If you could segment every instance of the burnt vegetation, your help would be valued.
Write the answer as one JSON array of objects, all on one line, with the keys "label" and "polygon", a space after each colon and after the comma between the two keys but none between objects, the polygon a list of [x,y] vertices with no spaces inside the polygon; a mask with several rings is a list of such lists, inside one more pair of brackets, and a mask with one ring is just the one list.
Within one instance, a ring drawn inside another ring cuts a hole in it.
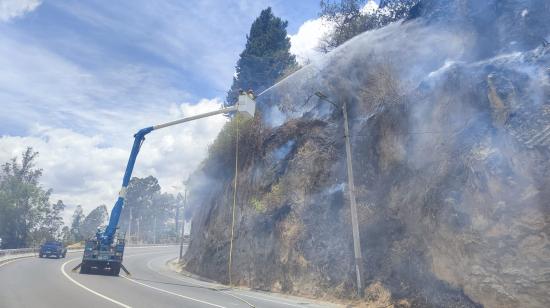
[{"label": "burnt vegetation", "polygon": [[[260,113],[243,124],[239,147],[239,169],[234,254],[234,283],[260,289],[286,292],[308,296],[352,299],[367,306],[424,307],[508,307],[548,305],[549,233],[548,193],[550,130],[549,70],[550,50],[530,39],[530,35],[548,33],[548,27],[539,11],[548,8],[547,3],[532,1],[490,1],[485,6],[474,1],[445,1],[425,0],[412,4],[404,21],[357,36],[351,42],[333,50],[321,64],[307,66],[258,100]],[[234,165],[235,118],[219,136],[203,166],[190,179],[192,203],[195,207],[191,245],[185,258],[185,269],[226,283],[234,173],[228,172]],[[366,280],[365,298],[356,298],[350,211],[347,195],[342,116],[340,109],[311,95],[320,90],[335,104],[348,103],[361,240]],[[498,33],[491,47],[481,43],[489,31],[480,18],[506,30],[513,23],[528,24],[524,40],[518,40],[518,32]]]}]

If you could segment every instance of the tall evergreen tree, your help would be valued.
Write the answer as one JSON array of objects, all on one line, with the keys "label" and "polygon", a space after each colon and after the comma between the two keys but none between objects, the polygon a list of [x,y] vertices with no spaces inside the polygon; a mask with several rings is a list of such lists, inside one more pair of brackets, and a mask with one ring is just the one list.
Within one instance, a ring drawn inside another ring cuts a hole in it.
[{"label": "tall evergreen tree", "polygon": [[70,232],[72,237],[72,241],[76,242],[80,241],[84,239],[82,235],[80,230],[83,222],[86,216],[85,215],[83,209],[81,205],[77,205],[74,212],[72,216],[72,220]]},{"label": "tall evergreen tree", "polygon": [[260,12],[260,15],[252,24],[245,48],[241,54],[236,67],[236,75],[233,79],[232,87],[228,92],[226,100],[227,106],[234,105],[237,100],[239,90],[253,90],[258,93],[264,90],[273,84],[288,71],[296,67],[297,65],[294,55],[289,52],[290,44],[286,29],[288,22],[278,17],[274,16],[270,7]]}]

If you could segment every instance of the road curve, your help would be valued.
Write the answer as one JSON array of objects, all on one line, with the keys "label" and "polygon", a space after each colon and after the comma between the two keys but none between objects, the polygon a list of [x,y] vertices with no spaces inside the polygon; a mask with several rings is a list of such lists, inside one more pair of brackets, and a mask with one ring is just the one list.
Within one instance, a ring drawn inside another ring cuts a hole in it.
[{"label": "road curve", "polygon": [[308,300],[276,294],[235,289],[231,290],[225,287],[200,281],[177,274],[166,267],[166,262],[176,257],[180,248],[176,246],[164,246],[166,247],[127,248],[124,263],[132,274],[129,278],[123,275],[117,277],[90,275],[81,275],[70,270],[78,264],[82,253],[69,253],[65,259],[42,259],[35,257],[21,259],[0,265],[0,308],[18,307],[76,307],[80,308],[95,307],[174,307],[242,308],[253,307],[329,307],[329,305],[317,303]]}]

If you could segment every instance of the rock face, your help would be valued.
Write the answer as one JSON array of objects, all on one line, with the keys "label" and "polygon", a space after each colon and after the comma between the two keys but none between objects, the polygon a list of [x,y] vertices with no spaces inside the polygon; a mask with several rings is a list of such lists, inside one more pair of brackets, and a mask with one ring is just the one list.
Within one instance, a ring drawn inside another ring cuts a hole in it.
[{"label": "rock face", "polygon": [[[417,307],[550,307],[550,48],[527,35],[548,37],[550,14],[547,1],[485,1],[488,5],[475,5],[479,1],[448,1],[428,0],[419,2],[409,21],[362,34],[283,82],[258,99],[260,111],[254,120],[241,123],[238,185],[232,263],[232,282],[254,288],[321,297],[352,298],[355,291],[355,278],[341,110],[313,95],[320,90],[335,104],[348,103],[364,271],[367,284],[364,302]],[[227,283],[233,199],[234,124],[221,133],[202,167],[190,179],[190,203],[195,206],[191,243],[185,257],[186,270]],[[474,21],[484,14],[499,34],[491,46],[482,42],[493,31]],[[445,13],[456,16],[447,22],[440,16]],[[520,22],[529,15],[523,27]]]}]

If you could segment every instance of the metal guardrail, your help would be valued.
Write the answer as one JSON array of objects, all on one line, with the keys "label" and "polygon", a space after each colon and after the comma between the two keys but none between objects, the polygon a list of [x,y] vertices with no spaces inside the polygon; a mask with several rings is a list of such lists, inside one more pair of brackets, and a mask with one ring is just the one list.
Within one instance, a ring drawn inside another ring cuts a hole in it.
[{"label": "metal guardrail", "polygon": [[3,257],[12,255],[25,254],[30,253],[34,253],[38,252],[39,248],[21,248],[19,249],[8,249],[0,250],[0,257]]}]

